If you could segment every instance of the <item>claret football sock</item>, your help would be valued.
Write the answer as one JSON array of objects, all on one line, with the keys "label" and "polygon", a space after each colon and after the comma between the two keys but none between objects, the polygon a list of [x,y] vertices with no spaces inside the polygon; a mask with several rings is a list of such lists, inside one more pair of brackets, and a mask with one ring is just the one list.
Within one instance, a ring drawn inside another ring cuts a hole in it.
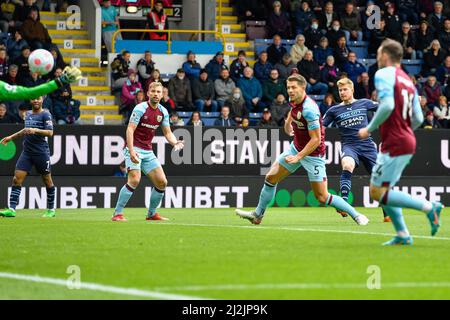
[{"label": "claret football sock", "polygon": [[351,184],[352,172],[351,172],[347,170],[343,170],[340,179],[340,190],[342,198],[347,202],[348,202],[349,192],[350,194],[351,188]]},{"label": "claret football sock", "polygon": [[326,203],[327,206],[331,206],[339,210],[343,211],[347,213],[354,219],[359,215],[357,211],[349,204],[342,198],[336,195],[333,195],[329,194]]},{"label": "claret football sock", "polygon": [[266,209],[269,204],[275,196],[276,191],[277,187],[277,184],[272,184],[266,181],[261,191],[258,205],[255,211],[256,215],[259,217],[263,216]]},{"label": "claret football sock", "polygon": [[394,190],[388,190],[382,195],[381,200],[381,204],[393,207],[405,208],[409,208],[428,213],[433,207],[432,203],[428,201],[424,200],[416,199],[410,196],[409,194]]},{"label": "claret football sock", "polygon": [[55,196],[56,190],[55,186],[53,186],[51,187],[46,189],[47,191],[47,209],[50,210],[54,210],[55,208]]},{"label": "claret football sock", "polygon": [[405,238],[409,236],[409,232],[406,226],[402,212],[402,209],[398,207],[395,207],[383,205],[382,207],[384,211],[388,214],[391,219],[398,236],[402,238]]},{"label": "claret football sock", "polygon": [[154,187],[151,194],[150,201],[149,209],[148,213],[148,217],[151,217],[155,215],[157,209],[161,202],[165,192],[165,190],[161,190],[155,187]]},{"label": "claret football sock", "polygon": [[129,200],[133,194],[135,190],[135,189],[128,184],[125,184],[122,188],[119,194],[119,196],[115,210],[115,215],[121,214],[124,208]]},{"label": "claret football sock", "polygon": [[10,199],[9,204],[9,208],[15,211],[18,204],[21,192],[21,186],[13,186],[11,189]]}]

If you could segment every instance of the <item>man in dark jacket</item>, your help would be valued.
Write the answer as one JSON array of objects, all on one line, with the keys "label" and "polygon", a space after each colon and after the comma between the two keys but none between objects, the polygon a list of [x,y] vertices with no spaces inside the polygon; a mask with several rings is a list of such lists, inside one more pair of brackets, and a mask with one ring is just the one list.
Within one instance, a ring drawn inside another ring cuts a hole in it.
[{"label": "man in dark jacket", "polygon": [[214,126],[231,127],[235,126],[236,124],[234,120],[230,117],[230,109],[228,106],[224,105],[221,110],[221,116],[217,119],[215,120],[214,125]]},{"label": "man in dark jacket", "polygon": [[33,50],[38,49],[44,49],[49,50],[52,44],[52,40],[49,34],[47,29],[38,19],[38,10],[32,9],[28,17],[20,28],[24,38]]},{"label": "man in dark jacket", "polygon": [[268,60],[272,65],[274,65],[280,62],[281,62],[282,58],[287,52],[286,48],[282,46],[281,38],[278,34],[273,37],[273,43],[267,48]]},{"label": "man in dark jacket", "polygon": [[292,70],[297,67],[296,66],[292,61],[291,57],[289,53],[286,53],[283,57],[281,62],[276,64],[274,68],[278,70],[280,79],[283,81],[286,81],[288,77],[292,74]]},{"label": "man in dark jacket", "polygon": [[223,52],[217,52],[213,59],[207,64],[205,68],[208,74],[211,81],[214,81],[220,77],[220,72],[222,68],[226,67],[224,60],[224,56]]},{"label": "man in dark jacket", "polygon": [[218,103],[215,99],[215,95],[214,84],[211,80],[208,79],[208,74],[204,68],[200,72],[199,79],[195,79],[192,88],[193,98],[196,108],[199,112],[203,112],[206,106],[209,110],[209,111],[214,112],[218,112]]},{"label": "man in dark jacket", "polygon": [[124,51],[116,57],[111,64],[112,76],[113,81],[114,81],[113,85],[113,89],[122,89],[123,85],[128,79],[128,71],[130,67],[130,63],[131,55],[129,51]]},{"label": "man in dark jacket", "polygon": [[450,17],[446,19],[444,23],[444,30],[440,33],[439,38],[438,38],[442,48],[447,48],[447,54],[450,54]]},{"label": "man in dark jacket", "polygon": [[141,82],[142,88],[144,88],[148,79],[151,77],[151,74],[155,68],[154,66],[155,64],[152,59],[152,55],[150,51],[145,51],[145,53],[144,58],[140,59],[137,64],[137,68],[140,82]]},{"label": "man in dark jacket", "polygon": [[329,46],[333,48],[337,46],[337,42],[339,38],[344,37],[345,39],[345,34],[343,30],[341,29],[341,25],[339,20],[334,20],[332,24],[332,28],[326,34],[327,39],[328,37],[329,42]]},{"label": "man in dark jacket", "polygon": [[196,61],[196,57],[194,52],[190,50],[187,54],[187,61],[183,63],[182,67],[190,81],[191,81],[191,84],[197,79],[199,78],[201,68],[200,64]]},{"label": "man in dark jacket", "polygon": [[[439,36],[444,28],[444,22],[447,18],[443,13],[443,6],[442,2],[438,1],[437,0],[434,4],[434,11],[428,18],[429,25],[434,29],[435,34],[435,38],[439,37]],[[446,50],[448,49],[447,47]]]},{"label": "man in dark jacket", "polygon": [[405,21],[402,25],[402,33],[400,39],[400,43],[402,44],[404,51],[404,58],[407,59],[416,59],[416,53],[415,49],[416,45],[416,39],[415,34],[412,30],[411,32],[411,27],[409,23]]},{"label": "man in dark jacket", "polygon": [[279,79],[279,74],[277,69],[273,69],[270,73],[270,78],[264,82],[262,87],[263,93],[262,102],[269,106],[272,102],[277,96],[280,93],[287,97],[287,93],[286,88],[284,82]]},{"label": "man in dark jacket", "polygon": [[328,89],[328,86],[320,81],[320,68],[318,64],[313,59],[313,52],[310,50],[308,50],[303,59],[298,63],[297,67],[300,73],[307,81],[307,93],[309,94],[313,92],[317,92],[317,94],[321,95],[325,95]]},{"label": "man in dark jacket", "polygon": [[334,10],[333,2],[332,1],[328,1],[325,5],[325,7],[323,11],[319,14],[319,24],[320,30],[322,30],[326,32],[332,29],[332,22],[336,20],[340,20],[338,15]]},{"label": "man in dark jacket", "polygon": [[172,98],[176,105],[177,111],[192,111],[194,108],[192,101],[192,96],[191,85],[189,80],[186,76],[184,70],[180,68],[177,72],[176,76],[169,81],[169,96]]},{"label": "man in dark jacket", "polygon": [[402,21],[407,21],[416,26],[419,22],[419,5],[417,0],[397,0],[396,3],[396,7],[398,8],[398,12]]}]

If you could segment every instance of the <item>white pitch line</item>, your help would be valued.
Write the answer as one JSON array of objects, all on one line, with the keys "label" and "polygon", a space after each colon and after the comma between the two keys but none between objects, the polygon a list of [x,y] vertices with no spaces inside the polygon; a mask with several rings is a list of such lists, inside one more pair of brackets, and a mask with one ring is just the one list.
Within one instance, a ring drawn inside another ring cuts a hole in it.
[{"label": "white pitch line", "polygon": [[[205,227],[230,228],[236,228],[256,230],[284,230],[289,231],[312,232],[332,233],[355,234],[368,235],[383,236],[393,236],[393,233],[383,233],[360,231],[343,230],[325,229],[306,228],[286,227],[277,227],[255,226],[249,226],[227,225],[205,224],[174,223],[169,223],[163,223],[157,224],[161,226],[165,225],[170,226],[182,226]],[[413,238],[437,240],[450,241],[450,237],[436,237],[430,236],[412,235]]]},{"label": "white pitch line", "polygon": [[[295,289],[305,290],[310,289],[368,289],[367,285],[362,283],[341,283],[331,284],[309,283],[287,283],[283,284],[235,284],[213,285],[195,285],[175,287],[164,287],[154,288],[154,290],[169,291],[226,291],[253,290],[278,289],[282,290]],[[450,282],[399,282],[395,283],[381,283],[381,289],[410,288],[450,288]]]},{"label": "white pitch line", "polygon": [[[125,295],[155,299],[164,300],[202,300],[207,299],[198,297],[185,295],[174,294],[130,288],[124,288],[85,282],[80,282],[80,289]],[[29,275],[10,273],[4,272],[0,272],[0,278],[17,280],[22,281],[49,284],[66,287],[69,291],[67,280],[63,280],[61,279]]]}]

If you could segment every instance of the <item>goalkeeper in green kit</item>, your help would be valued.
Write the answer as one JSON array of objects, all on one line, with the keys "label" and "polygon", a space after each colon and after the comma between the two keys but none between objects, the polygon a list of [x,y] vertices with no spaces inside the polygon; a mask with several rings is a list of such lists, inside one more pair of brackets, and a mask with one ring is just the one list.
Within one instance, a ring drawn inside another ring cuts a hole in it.
[{"label": "goalkeeper in green kit", "polygon": [[4,102],[16,100],[32,100],[37,98],[48,94],[56,90],[64,85],[76,82],[81,79],[81,72],[78,68],[74,67],[66,67],[61,77],[59,77],[54,80],[38,86],[30,88],[19,86],[12,86],[4,82],[0,81],[0,102]]}]

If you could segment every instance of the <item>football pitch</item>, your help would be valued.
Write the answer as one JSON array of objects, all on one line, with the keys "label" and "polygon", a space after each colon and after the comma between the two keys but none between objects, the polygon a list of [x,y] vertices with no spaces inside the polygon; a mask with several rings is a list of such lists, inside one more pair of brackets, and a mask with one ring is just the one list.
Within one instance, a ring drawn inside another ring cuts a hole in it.
[{"label": "football pitch", "polygon": [[381,247],[381,243],[390,239],[394,233],[392,223],[383,223],[381,209],[360,209],[372,222],[366,227],[357,226],[350,218],[343,218],[331,208],[273,208],[268,211],[262,225],[254,226],[236,216],[233,209],[162,209],[159,213],[170,218],[170,222],[146,222],[144,209],[126,209],[127,223],[114,223],[110,221],[111,210],[102,209],[82,210],[59,210],[56,219],[43,219],[39,210],[21,210],[15,219],[0,219],[0,231],[2,239],[0,250],[0,299],[421,299],[450,299],[450,220],[447,216],[450,210],[444,208],[441,228],[435,238],[431,237],[429,224],[424,214],[411,211],[405,211],[406,221],[414,238],[414,246]]}]

